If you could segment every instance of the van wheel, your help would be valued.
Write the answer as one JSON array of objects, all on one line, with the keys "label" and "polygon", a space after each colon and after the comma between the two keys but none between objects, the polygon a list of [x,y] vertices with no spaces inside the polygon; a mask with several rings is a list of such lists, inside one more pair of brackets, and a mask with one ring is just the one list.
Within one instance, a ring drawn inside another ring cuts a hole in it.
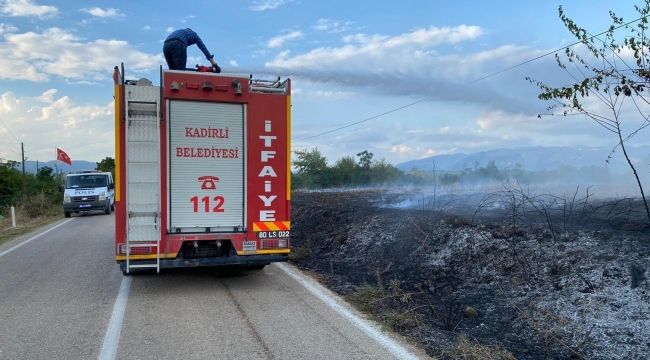
[{"label": "van wheel", "polygon": [[71,214],[70,212],[64,212],[64,217],[66,218],[70,218]]},{"label": "van wheel", "polygon": [[115,211],[115,205],[113,202],[111,205],[111,211]]},{"label": "van wheel", "polygon": [[105,213],[106,215],[110,215],[111,213],[111,206],[107,206],[106,210],[105,208]]}]

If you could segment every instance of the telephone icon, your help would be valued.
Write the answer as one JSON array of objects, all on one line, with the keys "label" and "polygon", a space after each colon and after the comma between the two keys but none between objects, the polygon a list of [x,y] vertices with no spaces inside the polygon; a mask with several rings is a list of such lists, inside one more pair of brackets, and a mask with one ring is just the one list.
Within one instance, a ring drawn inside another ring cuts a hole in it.
[{"label": "telephone icon", "polygon": [[214,183],[219,181],[219,178],[215,176],[202,176],[198,178],[198,182],[201,182],[201,189],[204,190],[212,190],[216,189],[216,184]]}]

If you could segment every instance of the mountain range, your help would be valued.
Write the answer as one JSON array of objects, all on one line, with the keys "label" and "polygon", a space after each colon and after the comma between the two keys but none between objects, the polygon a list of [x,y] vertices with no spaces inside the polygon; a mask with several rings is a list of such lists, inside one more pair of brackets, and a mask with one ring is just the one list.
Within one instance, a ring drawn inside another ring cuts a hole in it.
[{"label": "mountain range", "polygon": [[[479,167],[485,167],[490,161],[494,161],[499,170],[507,167],[514,168],[518,163],[526,171],[554,170],[563,165],[576,167],[589,166],[608,166],[612,172],[622,173],[631,171],[620,148],[612,155],[608,165],[606,161],[611,152],[611,148],[585,147],[521,147],[519,148],[507,148],[484,151],[473,153],[461,153],[437,155],[421,159],[409,161],[395,165],[399,170],[408,171],[415,169],[422,171],[433,171],[435,161],[435,169],[441,171],[461,171],[467,167],[473,168],[477,163]],[[650,161],[650,146],[630,147],[626,148],[634,164],[649,166]]]},{"label": "mountain range", "polygon": [[[492,160],[499,169],[513,168],[519,163],[524,170],[532,171],[547,170],[553,170],[563,165],[576,167],[587,166],[608,166],[612,172],[626,173],[630,171],[620,148],[613,154],[608,165],[606,161],[611,152],[611,148],[586,147],[522,147],[518,148],[506,148],[470,153],[443,154],[401,163],[395,165],[399,170],[408,171],[415,169],[422,171],[430,171],[434,168],[439,171],[461,171],[466,167],[484,167]],[[83,160],[74,160],[71,166],[58,161],[37,162],[27,160],[25,170],[29,173],[36,173],[38,167],[48,166],[54,169],[58,166],[58,170],[64,172],[90,170],[95,169],[97,163]],[[631,147],[627,146],[628,152],[634,163],[646,167],[650,165],[650,146]]]}]

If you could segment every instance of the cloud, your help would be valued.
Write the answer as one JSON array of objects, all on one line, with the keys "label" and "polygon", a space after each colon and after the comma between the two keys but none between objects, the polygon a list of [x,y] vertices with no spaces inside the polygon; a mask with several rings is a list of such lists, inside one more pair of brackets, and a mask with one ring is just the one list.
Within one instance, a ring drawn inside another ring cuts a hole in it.
[{"label": "cloud", "polygon": [[122,61],[129,66],[129,70],[135,72],[147,72],[165,62],[161,55],[155,55],[147,54],[137,50],[126,41],[97,39],[92,41],[86,41],[67,31],[57,28],[50,28],[39,33],[33,32],[8,34],[4,34],[4,41],[0,41],[0,74],[0,79],[15,80],[25,80],[37,82],[49,81],[52,75],[67,79],[91,81],[107,81],[112,76],[113,68]]},{"label": "cloud", "polygon": [[368,126],[368,127],[352,130],[346,133],[339,134],[335,137],[334,146],[345,147],[345,144],[356,144],[357,147],[362,144],[370,148],[374,148],[383,142],[387,142],[389,138],[385,130],[374,126]]},{"label": "cloud", "polygon": [[237,62],[238,61],[232,60],[230,60],[229,64],[234,67],[238,67],[239,66]]},{"label": "cloud", "polygon": [[[597,141],[600,145],[604,141],[618,142],[617,135],[605,129],[593,120],[581,115],[572,115],[564,116],[561,107],[556,116],[542,116],[542,118],[521,113],[513,113],[503,110],[492,110],[481,113],[476,120],[476,124],[481,131],[486,133],[513,134],[543,138],[589,139],[590,142]],[[630,101],[615,108],[618,113],[624,137],[631,133],[644,123],[646,117],[650,112],[650,106],[639,103],[635,104]],[[599,115],[603,120],[607,118],[612,119],[612,110],[598,100],[591,98],[583,102],[584,109]],[[650,143],[641,132],[639,136],[635,137],[629,142],[643,145]]]},{"label": "cloud", "polygon": [[187,16],[183,18],[182,18],[180,22],[182,23],[186,23],[188,21],[186,20],[192,19],[196,17],[195,15],[189,15]]},{"label": "cloud", "polygon": [[521,134],[512,135],[508,137],[504,137],[502,133],[486,133],[470,128],[464,128],[458,127],[452,128],[446,127],[435,129],[424,129],[406,132],[409,139],[408,143],[404,143],[403,136],[396,138],[397,144],[393,145],[387,144],[382,144],[382,148],[391,154],[390,158],[394,162],[430,157],[436,155],[456,153],[460,148],[464,152],[471,152],[482,151],[494,148],[508,148],[528,146],[534,146],[537,144],[535,139]]},{"label": "cloud", "polygon": [[281,35],[270,39],[267,43],[267,47],[272,48],[278,48],[282,46],[285,42],[289,40],[298,39],[303,37],[303,33],[299,31],[293,31],[285,35]]},{"label": "cloud", "polygon": [[98,7],[94,7],[89,9],[85,8],[80,10],[86,12],[96,17],[103,18],[114,18],[126,16],[117,9],[113,8],[108,8],[105,10]]},{"label": "cloud", "polygon": [[336,33],[345,31],[349,29],[354,22],[350,21],[338,21],[330,19],[319,19],[314,27],[314,29],[322,31],[326,31],[330,33]]},{"label": "cloud", "polygon": [[[39,96],[17,98],[13,92],[6,92],[0,95],[0,117],[14,136],[25,143],[25,151],[30,160],[54,160],[54,146],[60,146],[75,160],[98,161],[107,156],[114,156],[113,103],[109,102],[96,104],[91,103],[77,104],[67,96],[59,96],[57,89],[51,89],[44,92]],[[0,158],[18,160],[15,153],[6,148],[0,148]]]},{"label": "cloud", "polygon": [[411,159],[416,158],[420,159],[438,155],[449,154],[455,153],[457,149],[455,148],[438,149],[438,150],[428,147],[424,146],[420,146],[412,147],[405,144],[399,144],[390,148],[390,152],[396,154],[396,156],[401,159]]},{"label": "cloud", "polygon": [[474,151],[497,147],[501,148],[526,146],[561,145],[573,145],[577,144],[601,146],[613,138],[611,134],[604,131],[591,121],[587,121],[581,116],[575,116],[548,118],[540,119],[532,115],[521,113],[513,113],[503,110],[485,110],[477,115],[473,122],[466,122],[436,127],[426,127],[412,128],[403,132],[404,136],[409,137],[409,147],[428,147],[436,143],[436,149],[460,148],[464,151]]},{"label": "cloud", "polygon": [[404,144],[400,144],[400,145],[393,146],[391,149],[391,152],[403,153],[407,153],[411,151],[412,149],[408,146]]},{"label": "cloud", "polygon": [[170,33],[174,31],[174,28],[173,27],[169,27],[165,30],[169,33]]},{"label": "cloud", "polygon": [[144,28],[142,29],[147,31],[151,29],[152,28],[148,25],[147,25],[143,27]]},{"label": "cloud", "polygon": [[[389,162],[395,163],[442,154],[454,153],[458,151],[469,152],[481,151],[497,148],[573,144],[577,139],[580,143],[593,145],[602,143],[604,139],[598,134],[598,129],[585,127],[579,128],[579,119],[575,118],[578,123],[567,134],[563,134],[564,119],[559,119],[553,124],[540,120],[535,116],[504,112],[498,113],[487,111],[474,114],[470,111],[454,110],[453,104],[442,107],[438,103],[423,105],[395,116],[389,115],[341,131],[325,134],[316,138],[308,137],[350,124],[359,118],[350,119],[335,115],[316,128],[303,122],[294,124],[293,146],[312,147],[317,145],[328,158],[335,159],[370,148],[379,157],[386,157]],[[510,127],[487,130],[480,127],[478,121],[487,119],[498,119],[500,124],[513,123]],[[354,106],[366,112],[371,98],[364,95],[365,100],[356,101]],[[337,104],[338,110],[333,114],[354,113],[354,109],[345,109]],[[544,132],[537,132],[534,128],[548,126]],[[309,121],[319,123],[323,120],[318,117]]]},{"label": "cloud", "polygon": [[2,35],[4,33],[9,33],[14,32],[18,30],[19,29],[14,26],[9,24],[0,23],[0,35]]},{"label": "cloud", "polygon": [[271,10],[283,5],[290,3],[296,0],[257,0],[252,2],[248,9],[255,11],[260,11]]},{"label": "cloud", "polygon": [[35,16],[41,18],[55,15],[58,13],[58,9],[53,6],[37,5],[30,0],[0,0],[0,13],[15,17],[26,16]]},{"label": "cloud", "polygon": [[[363,34],[350,35],[343,38],[346,45],[338,48],[331,48],[321,47],[304,54],[290,57],[288,52],[281,53],[273,61],[265,63],[267,67],[283,69],[316,69],[324,65],[329,69],[348,62],[365,58],[374,63],[380,63],[385,61],[402,59],[402,63],[406,64],[426,58],[428,54],[422,50],[445,43],[454,44],[462,41],[475,39],[484,33],[480,27],[463,25],[453,28],[443,28],[431,27],[427,29],[418,29],[412,32],[392,37],[378,34],[370,36]],[[363,62],[356,67],[363,68],[368,68],[370,64]]]},{"label": "cloud", "polygon": [[187,59],[187,63],[190,64],[195,64],[191,66],[193,66],[197,64],[201,64],[204,60],[205,62],[205,58],[201,56],[188,56]]},{"label": "cloud", "polygon": [[[420,98],[429,98],[435,100],[473,103],[498,109],[505,108],[515,111],[537,112],[541,108],[535,87],[525,82],[524,77],[530,74],[525,67],[520,67],[499,75],[499,81],[494,83],[491,79],[467,86],[472,81],[538,56],[547,52],[526,46],[504,45],[489,50],[474,46],[480,50],[459,52],[451,47],[479,39],[484,33],[482,28],[475,26],[462,25],[454,27],[428,27],[393,36],[361,33],[344,36],[340,45],[331,47],[318,47],[302,53],[295,54],[287,50],[281,52],[273,59],[265,63],[267,70],[279,75],[291,76],[312,82],[353,87],[367,87],[369,92],[400,96],[415,95]],[[545,70],[557,70],[557,65],[550,58],[537,60],[535,65]],[[514,83],[518,84],[516,93],[511,90]]]}]

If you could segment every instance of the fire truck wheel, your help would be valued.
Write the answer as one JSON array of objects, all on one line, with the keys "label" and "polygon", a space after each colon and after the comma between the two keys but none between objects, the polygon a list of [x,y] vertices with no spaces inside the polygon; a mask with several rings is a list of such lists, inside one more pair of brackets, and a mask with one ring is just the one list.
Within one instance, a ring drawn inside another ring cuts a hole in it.
[{"label": "fire truck wheel", "polygon": [[64,212],[64,217],[66,218],[70,218],[71,214],[70,212]]}]

